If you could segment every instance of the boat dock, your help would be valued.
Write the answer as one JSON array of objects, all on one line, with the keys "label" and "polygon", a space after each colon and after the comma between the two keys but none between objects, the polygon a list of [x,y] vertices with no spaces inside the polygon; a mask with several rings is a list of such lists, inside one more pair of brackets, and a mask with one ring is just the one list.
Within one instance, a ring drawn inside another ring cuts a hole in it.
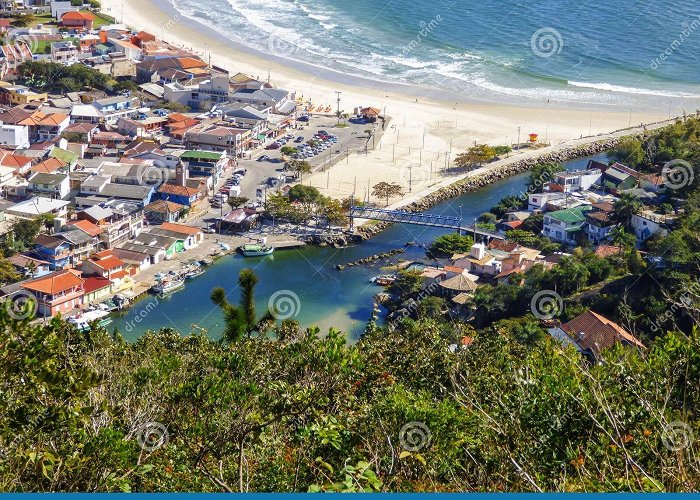
[{"label": "boat dock", "polygon": [[278,242],[276,241],[270,244],[272,246],[277,250],[281,250],[299,248],[308,245],[304,242],[299,240],[288,240],[286,241],[282,241]]}]

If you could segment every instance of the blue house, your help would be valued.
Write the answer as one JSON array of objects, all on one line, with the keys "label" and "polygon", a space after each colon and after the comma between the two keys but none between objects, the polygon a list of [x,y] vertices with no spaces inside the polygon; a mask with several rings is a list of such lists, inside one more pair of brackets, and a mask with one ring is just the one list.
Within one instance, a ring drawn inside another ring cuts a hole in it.
[{"label": "blue house", "polygon": [[70,243],[64,240],[44,235],[38,235],[35,239],[35,244],[34,249],[41,259],[48,262],[51,270],[58,270],[66,268],[70,265],[71,252]]},{"label": "blue house", "polygon": [[199,202],[202,197],[202,191],[194,188],[167,183],[160,186],[155,198],[158,200],[162,200],[180,204],[189,207],[193,207]]}]

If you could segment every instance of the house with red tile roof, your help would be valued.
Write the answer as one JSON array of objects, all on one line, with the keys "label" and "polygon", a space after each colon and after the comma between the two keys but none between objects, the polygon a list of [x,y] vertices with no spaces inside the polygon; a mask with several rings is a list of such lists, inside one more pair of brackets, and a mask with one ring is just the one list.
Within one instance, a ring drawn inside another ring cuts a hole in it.
[{"label": "house with red tile roof", "polygon": [[197,189],[172,183],[165,183],[160,186],[156,194],[156,199],[172,202],[189,207],[196,206],[203,198],[205,194],[204,189]]},{"label": "house with red tile roof", "polygon": [[14,169],[17,175],[22,175],[28,173],[32,165],[32,158],[23,155],[7,154],[3,152],[0,153],[4,155],[0,159],[0,166],[6,167]]},{"label": "house with red tile roof", "polygon": [[85,293],[83,299],[83,303],[84,305],[96,303],[100,301],[113,292],[114,282],[106,278],[99,276],[83,276],[84,283],[83,288]]},{"label": "house with red tile roof", "polygon": [[39,163],[33,166],[28,170],[33,173],[45,173],[50,174],[60,172],[67,171],[68,167],[67,163],[57,158],[49,158],[49,159]]},{"label": "house with red tile roof", "polygon": [[38,306],[37,312],[40,316],[47,317],[54,316],[59,313],[66,313],[82,305],[83,301],[84,291],[83,285],[84,281],[80,276],[79,272],[72,270],[60,270],[45,276],[23,282],[20,287],[32,293],[37,300]]},{"label": "house with red tile roof", "polygon": [[83,219],[84,220],[76,220],[67,222],[66,225],[77,228],[90,236],[95,237],[99,236],[102,232],[102,229],[98,226],[87,220]]},{"label": "house with red tile roof", "polygon": [[144,214],[149,224],[156,225],[166,222],[175,222],[179,220],[181,211],[188,207],[173,202],[161,200],[157,200],[144,207]]},{"label": "house with red tile roof", "polygon": [[60,136],[70,123],[70,115],[63,113],[52,113],[46,114],[39,111],[35,111],[29,116],[18,123],[20,125],[25,125],[29,127],[29,136],[32,143],[39,141],[49,141]]},{"label": "house with red tile roof", "polygon": [[156,37],[149,33],[144,31],[140,31],[132,37],[131,42],[135,45],[141,48],[144,43],[149,42],[156,41]]},{"label": "house with red tile roof", "polygon": [[96,123],[78,122],[70,125],[64,130],[64,137],[69,138],[69,140],[76,142],[82,142],[87,143],[91,142],[93,135],[99,131],[99,127]]},{"label": "house with red tile roof", "polygon": [[83,274],[89,276],[97,275],[112,281],[119,280],[131,275],[132,272],[128,264],[116,256],[112,250],[108,249],[94,254],[84,261],[82,267]]},{"label": "house with red tile roof", "polygon": [[160,227],[165,230],[178,234],[186,238],[185,247],[186,249],[194,247],[200,244],[204,239],[204,232],[199,228],[182,224],[167,222],[163,222]]},{"label": "house with red tile roof", "polygon": [[549,330],[550,335],[563,344],[572,346],[577,349],[580,353],[593,361],[599,359],[602,352],[618,343],[626,346],[646,350],[644,344],[618,324],[597,313],[589,310],[574,318],[568,322]]},{"label": "house with red tile roof", "polygon": [[0,65],[0,76],[4,79],[9,73],[14,73],[19,65],[27,61],[30,61],[34,58],[29,44],[17,41],[16,43],[0,45]]},{"label": "house with red tile roof", "polygon": [[62,14],[59,26],[63,27],[89,31],[93,29],[93,26],[96,16],[89,12],[83,11],[72,11]]}]

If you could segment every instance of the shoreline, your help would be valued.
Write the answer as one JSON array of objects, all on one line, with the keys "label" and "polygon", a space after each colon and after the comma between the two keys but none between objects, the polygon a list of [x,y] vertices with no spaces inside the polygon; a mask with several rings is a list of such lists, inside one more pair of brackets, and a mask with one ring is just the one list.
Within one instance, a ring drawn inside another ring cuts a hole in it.
[{"label": "shoreline", "polygon": [[[503,144],[505,139],[513,143],[517,135],[517,128],[521,126],[523,137],[531,132],[546,136],[554,143],[584,135],[602,133],[627,127],[632,123],[646,123],[668,118],[666,110],[654,113],[604,110],[577,110],[558,103],[542,106],[517,106],[478,102],[462,102],[448,92],[440,92],[444,99],[437,99],[428,95],[423,99],[410,94],[411,89],[430,94],[434,89],[385,82],[310,66],[288,60],[281,57],[257,55],[250,49],[219,34],[213,29],[183,16],[164,0],[104,0],[103,11],[133,27],[144,29],[171,43],[193,49],[201,54],[210,53],[212,64],[229,69],[234,74],[239,71],[265,79],[269,71],[272,83],[297,92],[315,103],[329,105],[335,102],[335,91],[340,90],[342,94],[341,107],[350,112],[355,105],[374,106],[383,109],[398,122],[403,118],[414,124],[419,124],[428,129],[426,144],[438,144],[445,148],[452,138],[455,149],[465,149],[476,140],[491,144]],[[449,122],[455,125],[450,131],[439,125]]]}]

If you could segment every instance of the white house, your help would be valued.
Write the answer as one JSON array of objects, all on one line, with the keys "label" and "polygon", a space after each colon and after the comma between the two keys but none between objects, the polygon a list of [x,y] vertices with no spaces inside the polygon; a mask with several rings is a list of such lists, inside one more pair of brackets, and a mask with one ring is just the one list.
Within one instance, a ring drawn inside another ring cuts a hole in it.
[{"label": "white house", "polygon": [[51,58],[53,62],[66,64],[73,62],[77,62],[78,48],[72,41],[62,41],[60,42],[55,42],[51,44]]},{"label": "white house", "polygon": [[0,121],[0,145],[18,149],[29,148],[30,145],[28,127],[23,125],[14,125],[2,124]]},{"label": "white house", "polygon": [[97,124],[104,119],[103,114],[90,104],[73,104],[70,115],[73,122],[79,122]]},{"label": "white house", "polygon": [[66,206],[71,202],[43,197],[34,197],[11,206],[6,211],[7,214],[13,215],[24,218],[33,219],[39,215],[51,213],[58,217],[64,217],[67,212]]},{"label": "white house", "polygon": [[637,214],[632,216],[631,225],[639,243],[645,241],[659,232],[664,237],[675,223],[677,219],[677,215],[665,215],[656,213],[648,208]]},{"label": "white house", "polygon": [[465,255],[459,254],[453,256],[453,266],[467,271],[477,276],[484,275],[495,276],[501,272],[502,264],[496,255],[492,251],[487,250],[486,246],[480,243],[476,243],[470,248],[470,253]]},{"label": "white house", "polygon": [[577,243],[577,239],[583,230],[583,227],[586,222],[586,212],[592,209],[591,205],[583,205],[576,207],[547,213],[544,217],[543,222],[543,234],[553,241],[573,245]]},{"label": "white house", "polygon": [[38,172],[31,176],[28,180],[27,192],[37,196],[45,196],[57,199],[63,199],[69,196],[70,186],[69,176],[65,174],[49,173]]},{"label": "white house", "polygon": [[535,211],[544,211],[546,206],[548,202],[558,199],[562,199],[566,197],[565,193],[552,191],[554,192],[549,192],[530,194],[528,197],[528,211],[532,212]]},{"label": "white house", "polygon": [[78,11],[80,6],[73,6],[70,0],[51,0],[51,16],[60,21],[63,14],[73,11]]},{"label": "white house", "polygon": [[589,190],[593,185],[602,183],[602,171],[596,168],[576,171],[559,173],[555,175],[553,182],[561,186],[564,190],[564,192],[581,191]]}]

